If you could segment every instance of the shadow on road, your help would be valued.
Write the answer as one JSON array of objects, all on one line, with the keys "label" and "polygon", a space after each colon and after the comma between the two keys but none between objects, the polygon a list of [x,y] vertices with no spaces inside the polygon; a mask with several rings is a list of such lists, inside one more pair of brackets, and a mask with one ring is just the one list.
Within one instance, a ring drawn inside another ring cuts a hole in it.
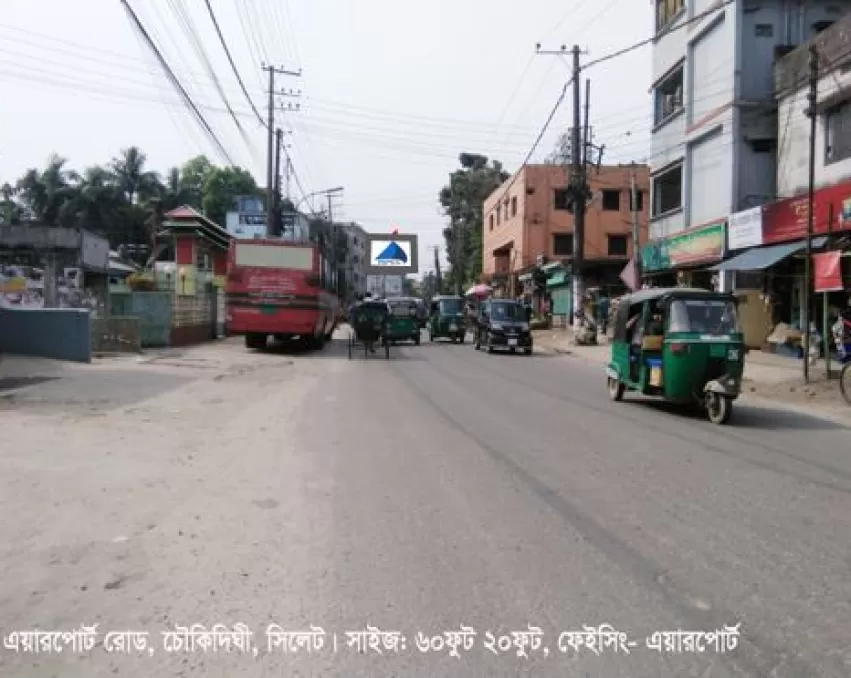
[{"label": "shadow on road", "polygon": [[[793,430],[838,430],[851,428],[829,420],[805,413],[783,408],[776,408],[740,403],[735,403],[729,427],[735,429],[772,430],[784,429]],[[708,421],[705,412],[702,408],[680,406],[655,400],[631,398],[627,397],[624,402],[666,413],[672,416],[699,421]]]}]

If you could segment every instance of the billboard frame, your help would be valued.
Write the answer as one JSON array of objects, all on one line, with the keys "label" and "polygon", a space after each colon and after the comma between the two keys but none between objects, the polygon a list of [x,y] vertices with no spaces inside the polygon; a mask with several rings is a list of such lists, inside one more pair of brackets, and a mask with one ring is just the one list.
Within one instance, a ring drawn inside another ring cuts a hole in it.
[{"label": "billboard frame", "polygon": [[[395,275],[404,276],[418,273],[418,236],[414,234],[387,234],[369,233],[366,242],[367,260],[364,272],[368,275]],[[408,266],[372,266],[372,251],[374,243],[406,242],[410,247],[410,260]]]}]

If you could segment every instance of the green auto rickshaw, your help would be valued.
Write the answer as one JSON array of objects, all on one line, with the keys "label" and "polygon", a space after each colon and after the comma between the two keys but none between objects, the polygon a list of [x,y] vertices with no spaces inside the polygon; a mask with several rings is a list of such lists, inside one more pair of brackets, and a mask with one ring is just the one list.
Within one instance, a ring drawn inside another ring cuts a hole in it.
[{"label": "green auto rickshaw", "polygon": [[396,343],[404,341],[411,341],[417,345],[420,345],[420,327],[418,321],[417,299],[406,297],[395,297],[386,300],[390,308],[389,322],[386,339],[391,343]]},{"label": "green auto rickshaw", "polygon": [[732,295],[699,289],[668,288],[643,290],[624,297],[619,302],[614,322],[611,358],[606,370],[608,391],[612,400],[621,401],[625,390],[658,397],[668,402],[685,405],[698,405],[705,409],[711,423],[726,424],[730,419],[733,401],[740,395],[744,364],[745,347],[738,323],[736,298]]},{"label": "green auto rickshaw", "polygon": [[464,311],[464,301],[462,297],[456,296],[435,296],[431,302],[429,324],[429,341],[441,338],[447,338],[454,342],[464,343],[466,331]]}]

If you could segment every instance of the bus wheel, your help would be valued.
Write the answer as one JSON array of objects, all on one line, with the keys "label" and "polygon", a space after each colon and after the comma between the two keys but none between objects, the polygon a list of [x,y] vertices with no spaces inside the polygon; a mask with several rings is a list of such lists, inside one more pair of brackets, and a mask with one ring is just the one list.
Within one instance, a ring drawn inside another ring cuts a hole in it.
[{"label": "bus wheel", "polygon": [[262,349],[266,347],[267,341],[267,335],[254,333],[245,334],[245,347],[251,349]]}]

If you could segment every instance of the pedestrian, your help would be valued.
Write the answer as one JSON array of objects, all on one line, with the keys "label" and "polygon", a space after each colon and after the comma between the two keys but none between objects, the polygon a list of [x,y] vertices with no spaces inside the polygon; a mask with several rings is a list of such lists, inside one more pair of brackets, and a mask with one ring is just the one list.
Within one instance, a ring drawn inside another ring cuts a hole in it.
[{"label": "pedestrian", "polygon": [[606,336],[610,309],[610,299],[605,291],[600,293],[597,306],[598,325],[602,333]]}]

